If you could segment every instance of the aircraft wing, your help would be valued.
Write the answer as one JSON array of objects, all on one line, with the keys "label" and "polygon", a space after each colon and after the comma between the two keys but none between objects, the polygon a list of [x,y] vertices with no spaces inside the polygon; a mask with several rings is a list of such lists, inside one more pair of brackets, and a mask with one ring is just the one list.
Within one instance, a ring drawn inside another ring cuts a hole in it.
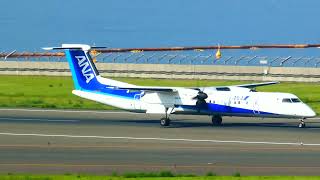
[{"label": "aircraft wing", "polygon": [[244,88],[253,89],[257,87],[271,85],[281,83],[279,82],[264,82],[260,83],[256,83],[248,84],[234,85],[224,86],[220,86],[204,87],[195,87],[190,89],[198,90],[202,91],[207,88],[214,88],[218,90],[223,91],[223,89],[229,89],[231,87],[240,87]]},{"label": "aircraft wing", "polygon": [[281,82],[263,82],[261,83],[257,83],[249,84],[237,85],[233,85],[237,87],[250,88],[254,88],[262,86],[273,85],[274,84],[278,84]]},{"label": "aircraft wing", "polygon": [[[128,87],[114,87],[117,89],[121,89],[133,91],[142,91],[159,92],[177,92],[179,88],[180,89],[182,88],[168,87],[162,87],[144,86],[130,86]],[[233,85],[234,88],[235,87],[251,88],[255,88],[260,86],[264,86],[276,84],[280,83],[278,82],[263,82],[261,83],[246,84],[238,85]],[[205,88],[203,87],[201,88],[185,88],[187,89],[200,90]],[[216,87],[214,88],[232,87],[232,86],[218,86],[220,87]]]}]

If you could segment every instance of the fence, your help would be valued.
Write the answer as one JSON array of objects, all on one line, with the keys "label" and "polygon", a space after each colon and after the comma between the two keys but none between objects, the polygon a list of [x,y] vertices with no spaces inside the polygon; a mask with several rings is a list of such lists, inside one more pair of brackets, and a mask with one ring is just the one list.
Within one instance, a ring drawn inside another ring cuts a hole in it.
[{"label": "fence", "polygon": [[[311,67],[316,68],[320,67],[320,57],[294,57],[290,56],[284,57],[253,56],[223,56],[219,59],[216,59],[214,54],[211,54],[207,52],[196,52],[183,54],[181,53],[152,52],[144,52],[134,53],[131,52],[127,53],[104,53],[97,56],[98,62],[109,63],[141,64],[176,64],[185,65],[189,64],[194,65],[218,65],[241,66],[258,66],[281,67]],[[62,53],[58,54],[51,53],[43,53],[44,56],[33,56],[29,53],[20,53],[20,55],[10,56],[10,53],[0,52],[0,61],[26,61],[49,62],[66,62],[65,58]],[[6,56],[1,56],[1,54],[6,54]]]},{"label": "fence", "polygon": [[[313,82],[320,82],[320,72],[318,67],[320,66],[320,57],[290,57],[242,56],[238,57],[234,56],[224,56],[220,59],[216,59],[215,54],[211,54],[207,52],[193,52],[183,54],[179,53],[159,52],[133,52],[111,53],[104,53],[94,57],[94,61],[97,57],[96,65],[103,76],[132,77],[157,78],[208,79],[248,80],[255,81],[290,81]],[[70,71],[63,53],[15,53],[14,51],[9,53],[0,53],[0,74],[37,75],[70,75]]]},{"label": "fence", "polygon": [[[141,64],[109,63],[104,63],[98,62],[96,64],[98,69],[102,76],[115,77],[129,77],[152,78],[192,79],[210,79],[214,80],[218,79],[229,80],[239,80],[262,81],[288,81],[311,82],[320,82],[320,72],[318,68],[302,68],[292,67],[244,66],[226,66],[218,65],[214,66],[202,65],[188,65],[166,64]],[[60,76],[69,76],[70,72],[69,67],[67,62],[39,62],[35,61],[31,62],[11,61],[0,61],[0,74],[19,75],[37,75]]]}]

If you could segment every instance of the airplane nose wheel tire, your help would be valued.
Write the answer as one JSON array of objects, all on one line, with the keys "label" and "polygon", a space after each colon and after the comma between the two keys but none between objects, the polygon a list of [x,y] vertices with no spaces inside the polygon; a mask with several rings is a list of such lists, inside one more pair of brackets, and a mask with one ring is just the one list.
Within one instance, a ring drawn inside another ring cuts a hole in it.
[{"label": "airplane nose wheel tire", "polygon": [[171,125],[170,124],[170,119],[168,118],[162,118],[160,121],[160,125],[164,127]]},{"label": "airplane nose wheel tire", "polygon": [[304,123],[304,119],[302,119],[298,126],[300,128],[305,128],[306,126],[305,121]]},{"label": "airplane nose wheel tire", "polygon": [[212,115],[212,125],[215,126],[221,126],[222,124],[222,117],[218,115],[214,115],[213,117]]}]

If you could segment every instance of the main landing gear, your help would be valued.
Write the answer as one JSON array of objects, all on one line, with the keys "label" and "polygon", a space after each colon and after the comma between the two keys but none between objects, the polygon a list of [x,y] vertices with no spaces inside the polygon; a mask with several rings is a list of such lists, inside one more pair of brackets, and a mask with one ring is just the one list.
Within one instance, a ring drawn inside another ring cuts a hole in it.
[{"label": "main landing gear", "polygon": [[215,126],[221,126],[222,124],[222,117],[219,115],[213,115],[212,118],[212,125]]},{"label": "main landing gear", "polygon": [[304,118],[302,119],[301,119],[299,124],[298,127],[301,128],[305,128],[306,127],[305,120],[304,122],[305,118]]}]

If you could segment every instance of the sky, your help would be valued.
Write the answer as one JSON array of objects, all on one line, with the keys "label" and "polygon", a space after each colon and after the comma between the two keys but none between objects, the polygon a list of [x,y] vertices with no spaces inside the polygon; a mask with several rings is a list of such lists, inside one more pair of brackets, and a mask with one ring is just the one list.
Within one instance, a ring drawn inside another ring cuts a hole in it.
[{"label": "sky", "polygon": [[[214,45],[220,44],[227,45],[252,44],[290,43],[320,43],[320,24],[318,24],[320,1],[314,0],[267,0],[263,1],[251,0],[225,0],[221,1],[211,0],[92,0],[52,0],[48,1],[40,0],[30,0],[26,1],[16,0],[1,0],[0,23],[0,51],[9,51],[13,49],[31,51],[39,51],[42,46],[56,46],[62,43],[82,43],[93,44],[111,47],[148,47]],[[286,55],[287,54],[313,56],[319,54],[318,49],[314,50],[272,50],[272,54]],[[271,52],[262,50],[254,53],[269,53]]]}]

